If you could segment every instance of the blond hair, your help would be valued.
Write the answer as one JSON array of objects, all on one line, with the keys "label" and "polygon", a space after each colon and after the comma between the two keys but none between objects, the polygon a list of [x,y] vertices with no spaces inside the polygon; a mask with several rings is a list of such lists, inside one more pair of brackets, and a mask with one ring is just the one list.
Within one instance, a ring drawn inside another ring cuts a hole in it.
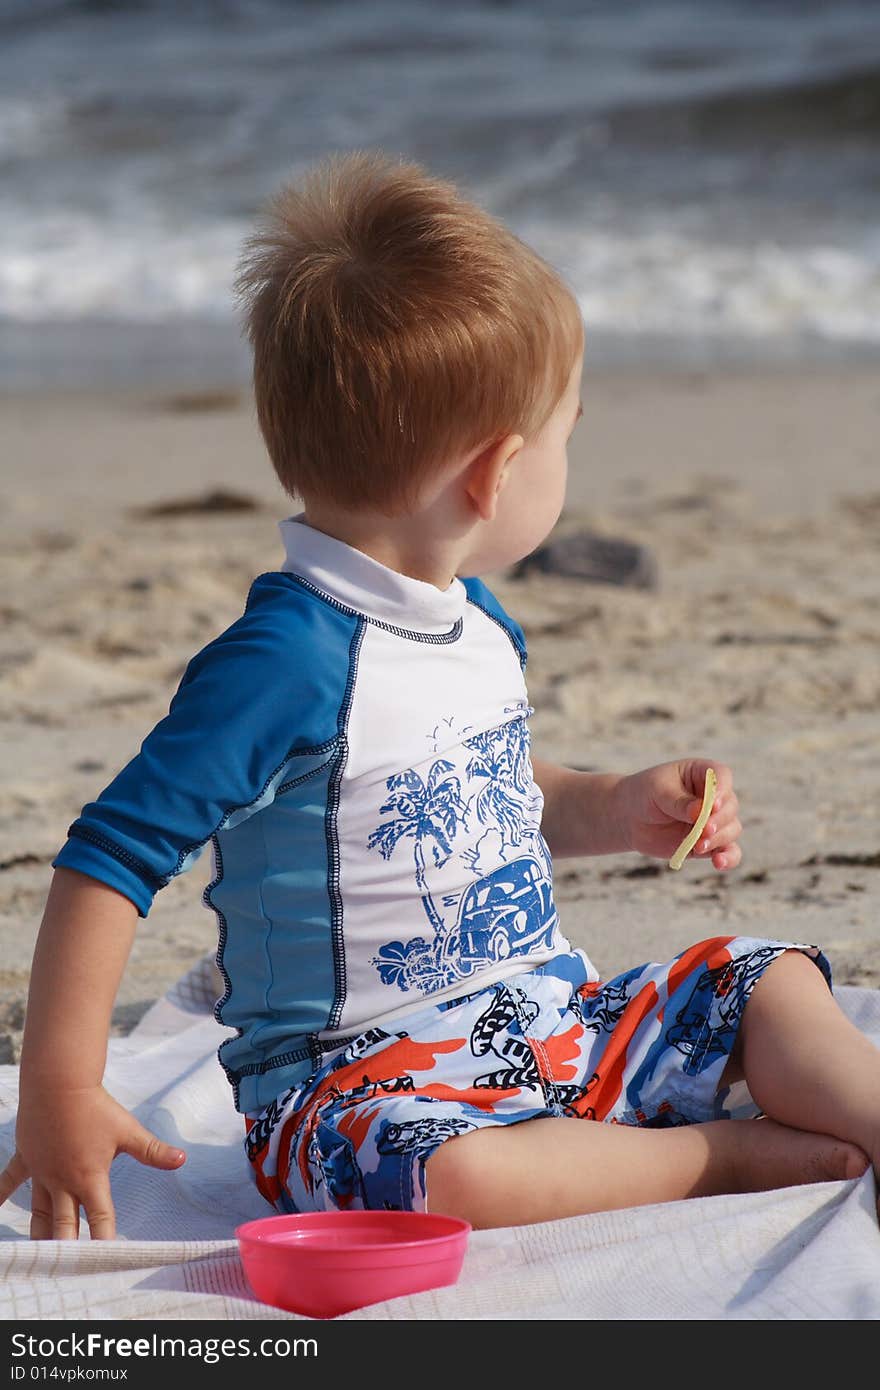
[{"label": "blond hair", "polygon": [[463,197],[453,184],[428,175],[422,167],[375,152],[357,151],[325,158],[301,180],[284,185],[268,204],[261,226],[246,240],[235,283],[253,353],[253,380],[258,421],[271,460],[282,486],[290,495],[395,513],[410,506],[427,478],[451,460],[514,432],[531,439],[543,426],[563,394],[583,342],[583,322],[574,295],[548,263],[488,213]]}]

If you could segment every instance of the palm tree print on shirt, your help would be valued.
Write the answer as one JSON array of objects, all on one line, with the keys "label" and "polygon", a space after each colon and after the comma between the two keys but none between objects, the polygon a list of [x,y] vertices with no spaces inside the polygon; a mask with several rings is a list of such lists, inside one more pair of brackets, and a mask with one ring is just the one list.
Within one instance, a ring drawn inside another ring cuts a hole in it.
[{"label": "palm tree print on shirt", "polygon": [[[464,746],[475,753],[466,765],[468,779],[483,779],[468,805],[475,810],[480,822],[489,826],[500,835],[500,854],[506,859],[508,849],[521,843],[527,830],[533,832],[538,820],[538,800],[530,796],[531,786],[529,755],[530,740],[525,719],[519,719],[464,741]],[[464,853],[464,859],[477,872],[478,846]]]},{"label": "palm tree print on shirt", "polygon": [[428,845],[434,865],[440,868],[450,858],[457,827],[465,824],[467,808],[461,799],[461,789],[458,777],[446,775],[454,771],[454,764],[440,758],[431,766],[426,783],[411,769],[387,779],[386,786],[391,795],[380,808],[380,813],[395,812],[397,817],[378,826],[368,837],[368,848],[378,847],[387,861],[400,839],[413,838],[416,881],[422,891],[428,917],[436,931],[444,928],[443,919],[437,913],[427,887],[425,849]]},{"label": "palm tree print on shirt", "polygon": [[[551,941],[557,920],[552,898],[549,855],[539,829],[539,798],[534,795],[528,760],[529,737],[524,716],[463,742],[473,754],[465,766],[465,777],[478,784],[466,802],[454,764],[441,757],[432,764],[425,781],[413,768],[386,780],[389,795],[379,812],[393,815],[370,834],[367,844],[388,859],[403,839],[412,839],[416,881],[433,936],[386,943],[372,961],[385,984],[428,992],[453,984],[487,963],[532,950]],[[479,878],[462,893],[441,895],[441,905],[453,911],[448,920],[440,911],[426,879],[429,863],[440,869],[454,855],[457,836],[470,830],[474,818],[488,828],[478,842],[461,850],[458,857]],[[493,868],[483,874],[482,862],[487,856]],[[486,841],[491,841],[492,853],[484,852]]]}]

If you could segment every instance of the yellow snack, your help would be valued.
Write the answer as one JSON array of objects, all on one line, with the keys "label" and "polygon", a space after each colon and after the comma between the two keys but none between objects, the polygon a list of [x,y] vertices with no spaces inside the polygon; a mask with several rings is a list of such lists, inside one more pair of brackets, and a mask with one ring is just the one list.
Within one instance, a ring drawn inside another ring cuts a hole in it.
[{"label": "yellow snack", "polygon": [[712,808],[716,791],[717,781],[715,770],[710,767],[707,771],[705,781],[702,805],[697,819],[689,832],[668,862],[668,867],[673,870],[680,870],[686,858],[696,844],[709,818]]}]

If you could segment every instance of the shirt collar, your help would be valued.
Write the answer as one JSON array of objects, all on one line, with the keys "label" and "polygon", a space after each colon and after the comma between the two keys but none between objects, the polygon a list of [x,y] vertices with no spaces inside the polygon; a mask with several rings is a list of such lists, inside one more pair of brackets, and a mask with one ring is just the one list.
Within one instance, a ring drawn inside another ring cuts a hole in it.
[{"label": "shirt collar", "polygon": [[467,595],[462,581],[457,576],[445,590],[387,567],[363,552],[310,526],[301,515],[280,520],[279,527],[286,552],[283,569],[301,577],[323,593],[354,610],[386,624],[410,630],[434,633],[446,632],[463,616]]}]

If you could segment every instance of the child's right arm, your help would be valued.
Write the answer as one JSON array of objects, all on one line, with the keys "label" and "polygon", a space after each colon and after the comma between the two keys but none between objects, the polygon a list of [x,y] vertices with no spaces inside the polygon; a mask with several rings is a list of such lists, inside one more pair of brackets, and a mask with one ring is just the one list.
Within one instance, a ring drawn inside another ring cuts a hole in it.
[{"label": "child's right arm", "polygon": [[294,580],[271,573],[252,586],[245,614],[191,659],[164,718],[148,734],[137,753],[74,822],[59,853],[34,956],[22,1053],[16,1153],[0,1176],[0,1204],[30,1177],[33,1238],[74,1237],[82,1206],[93,1237],[110,1238],[116,1233],[108,1170],[121,1151],[152,1167],[179,1168],[185,1155],[158,1140],[107,1094],[102,1085],[112,1009],[139,916],[146,917],[157,892],[192,863],[232,816],[245,817],[267,803],[293,764],[308,774],[333,757],[339,695],[314,665],[301,659],[302,624],[325,623],[331,639],[347,652],[351,633],[330,608],[315,619]]},{"label": "child's right arm", "polygon": [[134,937],[138,915],[135,905],[121,893],[82,873],[58,867],[53,878],[33,957],[22,1050],[15,1154],[0,1176],[0,1205],[28,1178],[32,1179],[30,1236],[35,1239],[77,1238],[81,1206],[93,1238],[107,1239],[115,1237],[115,1218],[108,1172],[115,1156],[123,1152],[152,1167],[174,1170],[185,1161],[185,1154],[156,1138],[104,1090],[102,1085],[113,1004]]}]

